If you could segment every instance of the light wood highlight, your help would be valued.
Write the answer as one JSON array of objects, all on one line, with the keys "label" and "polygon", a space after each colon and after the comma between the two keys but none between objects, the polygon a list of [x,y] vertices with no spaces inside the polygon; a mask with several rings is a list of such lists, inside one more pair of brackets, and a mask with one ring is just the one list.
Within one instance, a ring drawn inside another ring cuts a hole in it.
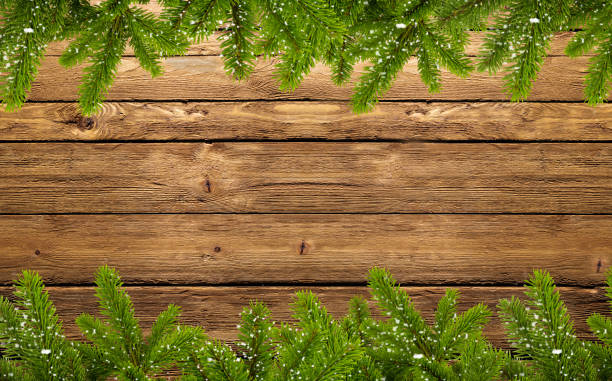
[{"label": "light wood highlight", "polygon": [[294,101],[282,102],[145,102],[141,103],[105,102],[101,113],[91,118],[82,117],[76,103],[27,103],[20,112],[0,113],[0,140],[13,141],[25,141],[65,140],[72,141],[122,140],[136,141],[141,140],[289,140],[293,139],[439,141],[484,141],[501,140],[532,141],[612,141],[612,105],[604,104],[594,107],[585,104],[549,103],[407,102],[403,103],[383,102],[373,112],[357,115],[352,112],[348,103],[343,101],[311,102]]}]

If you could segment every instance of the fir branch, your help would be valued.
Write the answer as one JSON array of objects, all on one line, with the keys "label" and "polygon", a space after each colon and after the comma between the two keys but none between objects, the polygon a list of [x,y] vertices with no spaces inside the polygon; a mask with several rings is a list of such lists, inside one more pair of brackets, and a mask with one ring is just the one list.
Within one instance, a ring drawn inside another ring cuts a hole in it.
[{"label": "fir branch", "polygon": [[[76,321],[90,343],[70,343],[63,337],[61,323],[38,275],[26,271],[18,281],[15,304],[0,296],[0,345],[4,358],[0,360],[0,380],[103,380],[113,376],[123,380],[149,380],[162,371],[176,365],[183,373],[181,381],[317,380],[334,381],[346,380],[371,381],[384,379],[493,381],[498,380],[531,381],[560,380],[609,380],[612,373],[612,320],[601,314],[594,314],[587,321],[600,342],[581,342],[574,334],[573,325],[550,276],[537,270],[527,284],[528,301],[524,303],[515,297],[500,302],[501,316],[517,349],[516,356],[494,348],[484,340],[482,329],[490,314],[485,305],[479,304],[462,313],[457,312],[458,291],[450,289],[439,301],[432,326],[428,326],[413,305],[408,295],[386,270],[374,269],[370,272],[369,284],[374,299],[389,318],[385,320],[372,319],[366,301],[360,298],[352,299],[348,316],[340,321],[335,320],[312,292],[297,292],[292,308],[297,323],[283,323],[278,331],[270,320],[270,311],[262,303],[253,303],[243,311],[239,333],[241,356],[237,356],[227,344],[206,338],[201,328],[180,326],[178,322],[180,309],[173,305],[159,315],[148,338],[143,337],[134,315],[133,307],[117,273],[104,266],[97,273],[97,293],[105,321],[83,313]],[[609,269],[607,294],[612,308],[612,269]]]},{"label": "fir branch", "polygon": [[191,7],[196,1],[190,0],[160,0],[160,3],[163,7],[161,15],[161,19],[166,22],[171,30],[177,31],[182,25],[184,21],[185,17],[188,13]]},{"label": "fir branch", "polygon": [[197,1],[191,0],[194,4],[185,8],[186,13],[181,17],[183,29],[187,36],[197,42],[199,42],[211,35],[218,27],[228,20],[232,0],[207,0]]},{"label": "fir branch", "polygon": [[497,17],[495,22],[494,29],[487,37],[478,67],[480,71],[498,72],[506,61],[513,62],[505,76],[505,87],[513,101],[519,101],[524,99],[528,96],[541,68],[553,34],[569,22],[571,10],[571,0],[560,0],[556,1],[512,1],[512,11]]},{"label": "fir branch", "polygon": [[347,26],[348,31],[344,33],[341,41],[332,41],[332,43],[326,60],[332,70],[332,79],[336,85],[346,84],[350,79],[353,72],[353,68],[357,62],[359,55],[355,53],[355,45],[359,42],[355,32],[358,28],[357,24],[366,7],[367,2],[360,0],[339,0],[335,6],[337,15],[342,18]]},{"label": "fir branch", "polygon": [[160,62],[159,57],[149,44],[146,41],[143,35],[142,24],[144,24],[143,20],[141,20],[135,15],[130,13],[130,17],[127,18],[127,23],[131,36],[129,43],[134,50],[134,52],[139,61],[141,67],[151,73],[152,77],[156,77],[161,75],[163,70]]},{"label": "fir branch", "polygon": [[332,47],[330,54],[330,63],[332,70],[332,79],[335,84],[338,85],[346,84],[350,79],[353,72],[353,68],[356,62],[356,57],[350,54],[350,45],[352,40],[349,36],[345,36],[340,47],[338,48]]},{"label": "fir branch", "polygon": [[249,381],[249,374],[246,366],[234,353],[228,346],[218,341],[212,341],[204,344],[202,348],[193,354],[191,358],[191,371],[188,380],[211,381]]},{"label": "fir branch", "polygon": [[533,365],[544,377],[562,380],[595,379],[591,355],[575,336],[573,325],[552,279],[547,272],[535,271],[532,277],[528,280],[525,293],[529,298],[528,302],[529,308],[516,298],[500,301],[499,308],[508,334],[513,340],[518,354],[523,357],[528,357],[532,359]]},{"label": "fir branch", "polygon": [[[590,58],[590,63],[585,81],[585,95],[589,104],[593,105],[601,103],[607,100],[609,95],[610,87],[612,83],[612,27],[608,32],[606,38],[599,46],[596,50],[596,55]],[[612,12],[609,13],[612,17]]]},{"label": "fir branch", "polygon": [[588,343],[587,346],[593,358],[593,364],[597,373],[597,380],[606,381],[612,379],[612,346],[594,342],[592,343]]},{"label": "fir branch", "polygon": [[[436,314],[434,329],[436,336],[433,352],[441,354],[444,359],[451,360],[456,356],[466,350],[467,346],[474,340],[474,338],[478,339],[491,314],[487,307],[483,304],[477,304],[461,314],[457,314],[455,306],[459,293],[455,290],[449,290],[444,297],[440,300]],[[490,351],[485,351],[487,355]]]},{"label": "fir branch", "polygon": [[475,339],[467,342],[461,353],[457,362],[453,364],[453,373],[461,380],[479,381],[498,380],[502,374],[506,358],[503,352],[495,349],[492,346],[481,339]]},{"label": "fir branch", "polygon": [[300,51],[300,54],[284,54],[275,66],[276,71],[275,76],[279,83],[279,88],[283,91],[293,91],[299,86],[305,76],[308,75],[311,69],[316,64],[315,53],[309,48],[305,48]]},{"label": "fir branch", "polygon": [[370,61],[370,65],[356,86],[352,101],[354,112],[370,111],[390,88],[409,57],[415,55],[420,76],[430,92],[440,91],[442,68],[462,78],[471,72],[471,63],[465,54],[469,30],[484,30],[489,16],[494,15],[495,21],[487,35],[477,66],[479,70],[491,73],[505,72],[505,87],[512,101],[520,101],[528,96],[543,64],[551,39],[556,32],[581,27],[565,51],[571,56],[581,56],[594,50],[585,80],[585,99],[592,105],[608,100],[612,75],[612,4],[603,0],[541,0],[413,0],[409,1],[321,0],[160,0],[163,10],[160,18],[138,8],[148,0],[105,0],[93,7],[85,0],[0,0],[0,37],[4,45],[0,49],[0,96],[9,111],[21,107],[34,80],[47,44],[56,40],[73,39],[59,61],[67,66],[88,62],[79,90],[81,110],[86,114],[98,112],[110,88],[126,45],[130,44],[141,66],[155,76],[162,74],[161,57],[183,54],[191,41],[200,42],[222,27],[222,48],[226,71],[237,80],[245,80],[253,71],[258,54],[277,59],[275,75],[282,91],[294,91],[318,61],[330,66],[332,81],[338,85],[348,84],[359,61]]},{"label": "fir branch", "polygon": [[457,299],[459,294],[458,290],[454,289],[449,289],[445,291],[445,295],[439,300],[435,314],[434,323],[434,330],[439,333],[440,332],[446,331],[446,330],[457,312],[456,308],[457,304]]},{"label": "fir branch", "polygon": [[304,14],[309,16],[307,17],[315,22],[319,26],[320,30],[324,31],[327,33],[338,34],[342,34],[346,32],[346,28],[343,22],[329,5],[329,1],[319,0],[295,0],[300,9],[302,9]]},{"label": "fir branch", "polygon": [[244,308],[241,317],[242,323],[239,328],[240,333],[238,337],[239,341],[238,346],[245,361],[245,363],[250,380],[263,380],[267,379],[273,366],[274,354],[274,346],[271,339],[274,335],[274,326],[270,319],[270,312],[264,304],[251,302],[249,307]]},{"label": "fir branch", "polygon": [[392,379],[426,379],[430,378],[447,380],[466,379],[466,374],[470,374],[478,361],[484,361],[485,370],[473,373],[483,380],[494,380],[499,376],[503,362],[500,354],[481,340],[482,330],[490,314],[486,306],[479,304],[460,315],[456,313],[456,302],[458,294],[457,290],[449,290],[439,302],[433,327],[429,327],[412,304],[408,295],[399,286],[389,273],[380,269],[373,269],[370,273],[370,287],[374,298],[390,318],[385,322],[369,326],[368,353],[375,360],[382,365],[382,374]]},{"label": "fir branch", "polygon": [[309,366],[304,366],[302,374],[305,379],[316,381],[327,380],[331,381],[338,380],[345,380],[347,375],[350,374],[353,368],[360,358],[361,352],[358,344],[350,341],[341,333],[342,331],[336,326],[329,335],[326,341],[326,350],[317,356],[310,362]]},{"label": "fir branch", "polygon": [[292,380],[302,363],[304,359],[321,350],[323,343],[323,339],[317,330],[309,330],[299,331],[286,324],[282,324],[277,333],[276,339],[279,344],[277,351],[277,361],[280,365],[277,372],[280,380]]},{"label": "fir branch", "polygon": [[28,1],[5,1],[0,4],[0,39],[2,43],[0,47],[0,98],[8,111],[18,110],[25,102],[27,93],[30,89],[36,77],[42,59],[48,44],[61,34],[69,3],[65,0],[30,0]]},{"label": "fir branch", "polygon": [[235,79],[239,80],[246,79],[250,74],[254,68],[255,52],[255,46],[254,42],[256,29],[254,21],[254,6],[252,0],[231,0],[231,16],[232,24],[226,28],[222,37],[223,41],[221,45],[224,61],[226,71]]},{"label": "fir branch", "polygon": [[[298,326],[303,330],[293,333],[289,330],[284,332],[286,336],[293,336],[290,340],[281,345],[279,352],[279,359],[289,359],[290,363],[284,365],[289,369],[288,373],[282,371],[283,379],[304,379],[316,381],[323,380],[343,380],[352,370],[360,356],[360,347],[358,338],[349,339],[348,335],[341,327],[328,313],[325,307],[321,304],[316,296],[310,292],[298,292],[292,307],[294,313],[293,317],[298,320]],[[293,348],[289,349],[285,347],[289,344],[293,347],[297,343],[306,343],[307,355],[302,350]],[[283,358],[283,354],[290,355]],[[294,366],[287,366],[293,362]]]},{"label": "fir branch", "polygon": [[184,35],[170,29],[165,25],[163,21],[157,18],[153,13],[145,11],[140,8],[131,7],[128,13],[130,17],[131,36],[137,36],[142,43],[150,46],[150,54],[154,56],[160,56],[181,55],[185,53],[189,43]]},{"label": "fir branch", "polygon": [[16,361],[12,361],[7,359],[0,358],[0,379],[4,381],[36,381],[26,370],[21,367],[17,365]]},{"label": "fir branch", "polygon": [[415,31],[411,25],[394,40],[388,41],[380,47],[380,51],[376,50],[376,56],[378,57],[372,66],[366,68],[366,73],[362,75],[359,82],[356,86],[352,101],[354,111],[359,113],[369,111],[375,106],[379,99],[390,88],[393,81],[415,48],[412,42],[405,43],[414,37]]},{"label": "fir branch", "polygon": [[0,296],[0,345],[7,360],[16,362],[3,363],[1,371],[16,374],[26,373],[25,379],[48,380],[85,380],[85,372],[82,366],[80,354],[73,350],[64,336],[61,322],[56,314],[56,309],[51,301],[39,275],[29,271],[24,271],[16,284],[15,296],[17,300],[14,304]]},{"label": "fir branch", "polygon": [[429,343],[431,340],[431,331],[420,314],[414,307],[410,298],[406,292],[400,289],[398,284],[393,278],[390,273],[383,269],[375,268],[370,271],[368,285],[373,298],[377,303],[387,314],[391,319],[393,331],[397,331],[400,326],[410,338],[407,342],[413,342],[417,349],[419,349],[424,356],[430,356]]},{"label": "fir branch", "polygon": [[147,341],[148,345],[152,348],[158,345],[166,335],[167,335],[174,329],[178,326],[178,319],[181,313],[181,308],[172,304],[167,307],[167,309],[159,314],[153,325],[151,329],[151,333]]},{"label": "fir branch", "polygon": [[595,334],[598,339],[608,346],[612,346],[612,320],[609,318],[598,313],[596,313],[588,317],[587,322],[591,331]]},{"label": "fir branch", "polygon": [[202,341],[203,334],[199,328],[178,326],[178,320],[180,309],[172,305],[159,315],[152,328],[150,337],[145,340],[138,321],[134,315],[134,308],[130,297],[122,287],[121,279],[115,270],[105,266],[98,269],[96,276],[96,295],[99,301],[100,313],[108,318],[104,321],[84,313],[77,320],[77,324],[93,345],[82,347],[91,374],[103,376],[115,375],[127,380],[144,380],[180,362],[185,361],[196,345]]},{"label": "fir branch", "polygon": [[353,297],[350,302],[349,309],[349,313],[343,321],[342,324],[349,337],[358,337],[361,343],[365,345],[366,339],[366,331],[368,324],[372,323],[371,313],[366,300],[361,297]]},{"label": "fir branch", "polygon": [[[154,77],[162,74],[160,57],[171,54],[182,54],[188,45],[185,37],[167,27],[164,22],[158,19],[151,13],[130,5],[135,0],[106,0],[90,10],[91,18],[63,54],[59,62],[66,66],[71,66],[86,61],[91,64],[84,69],[85,74],[79,89],[80,98],[79,103],[84,114],[90,115],[99,111],[106,95],[114,81],[118,67],[127,44],[131,45],[142,68],[148,71]],[[97,36],[103,36],[102,40]]]},{"label": "fir branch", "polygon": [[192,348],[200,344],[205,337],[202,329],[198,327],[176,325],[171,331],[167,332],[160,338],[156,344],[152,344],[150,339],[145,351],[142,368],[144,373],[154,375],[171,368],[181,362],[186,361]]},{"label": "fir branch", "polygon": [[278,0],[259,0],[259,5],[261,14],[261,37],[258,42],[259,47],[263,50],[264,57],[270,57],[282,51],[290,51],[294,54],[298,53],[301,48],[301,36],[297,35],[298,31],[290,17],[285,6],[281,6]]},{"label": "fir branch", "polygon": [[448,328],[451,337],[465,337],[468,335],[478,335],[489,321],[491,314],[487,306],[481,303],[479,303],[458,316],[453,316],[452,323]]},{"label": "fir branch", "polygon": [[[80,97],[79,103],[84,114],[89,115],[93,114],[100,110],[106,94],[114,81],[115,73],[125,49],[128,38],[124,26],[124,14],[118,15],[110,21],[106,21],[102,14],[105,10],[100,10],[100,21],[95,24],[84,36],[88,33],[100,33],[105,37],[103,43],[92,48],[93,55],[87,59],[91,64],[84,69],[84,75],[79,90]],[[78,46],[79,42],[78,37],[74,46]],[[64,62],[75,62],[66,58]]]},{"label": "fir branch", "polygon": [[118,273],[113,269],[105,266],[98,269],[96,276],[96,296],[98,299],[101,313],[108,318],[108,325],[110,330],[115,332],[120,339],[119,342],[125,354],[135,362],[137,361],[139,352],[144,344],[143,335],[134,312],[134,308],[131,299],[125,290],[122,289],[122,283]]},{"label": "fir branch", "polygon": [[416,54],[418,62],[418,67],[421,78],[431,92],[436,92],[440,90],[440,67],[445,67],[455,74],[464,77],[470,72],[471,68],[468,60],[460,45],[455,44],[441,32],[434,30],[432,20],[441,2],[433,1],[398,3],[389,13],[395,16],[384,21],[380,20],[372,26],[370,32],[374,37],[370,36],[362,31],[363,37],[361,41],[365,50],[374,49],[374,55],[365,53],[374,63],[367,70],[356,87],[352,102],[354,111],[362,112],[371,110],[382,96],[391,86],[397,75],[412,54]]},{"label": "fir branch", "polygon": [[314,328],[318,330],[324,330],[328,328],[332,322],[332,318],[328,313],[326,308],[321,304],[316,295],[309,291],[300,291],[296,293],[294,304],[292,304],[293,318],[298,320],[298,324],[303,328]]},{"label": "fir branch", "polygon": [[[593,358],[593,362],[598,371],[600,380],[607,380],[612,378],[612,319],[596,312],[587,319],[588,326],[601,343],[588,343],[588,348]],[[606,293],[610,307],[612,313],[612,267],[607,272],[607,284]]]}]

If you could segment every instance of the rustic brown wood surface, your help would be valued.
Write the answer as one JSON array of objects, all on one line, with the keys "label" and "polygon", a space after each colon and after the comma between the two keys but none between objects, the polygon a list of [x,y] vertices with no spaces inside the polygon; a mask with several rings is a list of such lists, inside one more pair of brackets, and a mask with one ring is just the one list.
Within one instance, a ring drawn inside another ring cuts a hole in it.
[{"label": "rustic brown wood surface", "polygon": [[285,140],[308,139],[342,140],[461,141],[601,141],[612,140],[612,105],[606,104],[595,107],[579,103],[438,102],[425,103],[421,102],[381,103],[374,112],[356,115],[346,101],[298,101],[276,102],[259,101],[253,102],[106,102],[101,113],[91,118],[82,117],[76,103],[28,103],[20,111],[13,113],[0,113],[0,140],[21,141],[158,140]]},{"label": "rustic brown wood surface", "polygon": [[547,268],[559,284],[586,286],[602,286],[605,278],[605,269],[612,265],[609,253],[612,246],[612,220],[606,216],[470,215],[301,215],[85,215],[7,216],[0,219],[0,242],[4,265],[0,270],[0,284],[9,284],[23,268],[36,268],[49,284],[89,284],[97,267],[106,264],[117,267],[126,282],[142,284],[247,284],[252,283],[275,284],[346,284],[363,283],[368,269],[375,265],[388,267],[401,282],[412,284],[522,284],[533,268]]},{"label": "rustic brown wood surface", "polygon": [[[304,287],[291,287],[249,286],[247,287],[130,287],[129,291],[143,326],[149,328],[157,315],[171,303],[181,305],[183,312],[181,320],[184,324],[202,325],[210,336],[232,341],[236,339],[240,311],[252,300],[264,301],[269,307],[274,319],[289,320],[291,315],[288,304],[292,301],[294,293]],[[590,289],[563,287],[559,292],[568,305],[568,311],[575,319],[578,336],[586,338],[591,337],[585,322],[587,316],[595,312],[607,313],[609,306],[603,290],[598,288]],[[50,296],[55,302],[64,321],[71,322],[81,313],[97,313],[97,304],[92,287],[67,287],[61,288],[49,287]],[[500,298],[523,295],[523,287],[458,287],[461,293],[458,309],[463,311],[477,303],[484,302],[493,312]],[[347,311],[350,298],[357,295],[368,296],[366,287],[325,287],[309,286],[307,287],[318,295],[331,314],[339,317]],[[444,287],[406,287],[406,291],[410,294],[416,306],[427,319],[431,319],[438,301],[444,294]],[[501,325],[495,317],[485,330],[486,335],[497,345],[507,347],[508,343],[504,339]],[[70,322],[67,326],[67,335],[74,338],[81,337],[78,329]],[[8,296],[11,290],[0,286],[0,294]]]},{"label": "rustic brown wood surface", "polygon": [[535,144],[429,143],[291,143],[160,143],[144,144],[14,143],[0,145],[0,212],[7,213],[129,213],[232,212],[321,213],[419,213],[612,213],[612,146],[608,144],[539,143]]},{"label": "rustic brown wood surface", "polygon": [[[588,337],[585,320],[589,313],[609,311],[601,288],[605,271],[612,263],[612,105],[593,107],[583,104],[583,80],[589,57],[569,60],[562,52],[573,33],[557,35],[528,103],[508,103],[501,75],[474,74],[467,80],[444,74],[443,92],[429,95],[419,78],[414,60],[408,63],[384,101],[370,114],[354,115],[350,110],[351,86],[339,88],[331,84],[329,70],[318,64],[295,93],[280,92],[273,76],[273,61],[259,61],[252,79],[237,84],[224,73],[217,40],[194,45],[185,56],[166,59],[164,77],[151,80],[128,51],[102,112],[91,119],[80,115],[75,102],[81,68],[63,69],[57,62],[65,43],[51,45],[31,94],[32,102],[16,113],[0,114],[0,295],[10,294],[9,284],[23,267],[41,271],[71,337],[78,335],[72,320],[81,312],[94,312],[93,270],[104,263],[118,267],[146,327],[169,302],[184,306],[184,323],[204,325],[211,336],[234,341],[239,311],[250,299],[266,300],[278,320],[289,319],[288,304],[294,291],[307,287],[319,293],[333,314],[342,314],[351,296],[365,293],[366,270],[375,265],[386,266],[406,285],[416,304],[429,318],[445,286],[458,286],[463,292],[462,309],[481,301],[494,307],[498,299],[522,293],[519,285],[535,267],[548,269],[556,279],[581,337]],[[507,346],[497,320],[486,329],[496,345]],[[485,34],[473,32],[468,54],[476,56]],[[352,85],[365,66],[358,66]]]},{"label": "rustic brown wood surface", "polygon": [[[312,100],[349,100],[352,92],[351,86],[336,87],[330,79],[330,70],[321,64],[316,65],[297,90],[291,93],[281,91],[273,75],[274,61],[258,61],[255,71],[250,79],[240,82],[234,81],[225,73],[221,56],[183,56],[167,58],[163,63],[165,72],[163,76],[152,79],[148,73],[139,67],[137,59],[133,57],[124,57],[117,71],[117,78],[108,95],[107,100],[273,100],[289,100],[293,99]],[[473,73],[468,80],[457,77],[443,70],[442,78],[442,92],[431,95],[420,79],[415,58],[411,59],[399,74],[392,88],[385,96],[385,100],[489,100],[502,101],[508,98],[503,87],[503,73],[491,76],[486,73]],[[564,56],[546,58],[528,101],[583,101],[583,81],[589,57],[572,59]],[[47,57],[32,88],[30,99],[36,101],[73,100],[77,99],[77,88],[82,71],[81,67],[65,69],[59,65],[57,57]],[[353,84],[366,65],[361,64],[356,67],[351,84]]]},{"label": "rustic brown wood surface", "polygon": [[[205,55],[221,55],[220,40],[217,38],[222,35],[222,31],[214,34],[207,40],[190,45],[185,55],[194,55],[198,56]],[[564,55],[564,50],[568,43],[574,36],[576,32],[560,32],[555,35],[551,42],[549,56],[555,56]],[[470,42],[466,49],[467,55],[472,56],[478,55],[483,45],[485,36],[483,32],[469,32],[470,36]],[[61,55],[68,45],[67,41],[51,43],[46,51],[48,56],[56,56]],[[128,45],[125,56],[133,56],[133,50]],[[591,51],[586,55],[592,55]]]}]

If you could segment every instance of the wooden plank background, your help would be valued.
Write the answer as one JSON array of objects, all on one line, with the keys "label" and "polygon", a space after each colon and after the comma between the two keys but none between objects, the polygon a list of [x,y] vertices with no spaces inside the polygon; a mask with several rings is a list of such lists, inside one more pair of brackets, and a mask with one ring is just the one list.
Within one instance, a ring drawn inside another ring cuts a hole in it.
[{"label": "wooden plank background", "polygon": [[[165,60],[166,76],[152,80],[137,65],[130,51],[122,61],[117,80],[101,113],[89,119],[80,115],[75,102],[80,68],[63,70],[56,60],[65,44],[52,44],[31,93],[31,102],[17,113],[0,113],[0,295],[10,295],[10,284],[24,267],[40,271],[47,282],[70,337],[79,337],[72,320],[81,312],[94,312],[93,273],[102,263],[117,267],[122,274],[145,326],[170,302],[184,306],[184,322],[202,324],[213,336],[233,341],[240,308],[253,298],[268,302],[276,319],[289,319],[288,304],[294,291],[308,287],[319,293],[334,315],[343,313],[351,295],[366,295],[365,276],[370,266],[388,266],[429,318],[445,286],[457,287],[463,292],[462,309],[482,300],[494,308],[499,298],[522,294],[521,284],[534,268],[547,268],[557,279],[581,337],[590,337],[584,320],[590,313],[609,311],[603,291],[605,271],[612,263],[612,105],[593,107],[582,104],[583,76],[589,58],[569,59],[561,54],[572,33],[561,33],[553,40],[551,53],[527,103],[509,103],[502,89],[502,75],[475,74],[465,81],[444,73],[443,92],[429,95],[418,77],[415,61],[410,61],[385,99],[371,114],[353,115],[349,108],[350,87],[335,88],[325,67],[317,66],[295,93],[280,92],[272,76],[273,61],[260,61],[252,78],[238,84],[224,75],[218,42],[213,40],[193,46],[186,56]],[[496,318],[486,330],[496,345],[507,346]],[[469,54],[476,55],[484,34],[472,32]]]}]

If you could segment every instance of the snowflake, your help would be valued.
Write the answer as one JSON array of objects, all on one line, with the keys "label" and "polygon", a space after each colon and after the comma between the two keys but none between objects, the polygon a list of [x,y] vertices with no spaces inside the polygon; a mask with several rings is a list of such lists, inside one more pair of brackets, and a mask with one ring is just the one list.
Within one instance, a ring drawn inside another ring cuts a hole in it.
[{"label": "snowflake", "polygon": [[417,353],[413,355],[414,360],[415,359],[419,359],[423,358],[424,355],[420,353]]},{"label": "snowflake", "polygon": [[539,23],[540,21],[539,19],[534,17],[535,18],[531,18],[529,19],[530,23],[535,24]]},{"label": "snowflake", "polygon": [[42,349],[41,352],[41,354],[46,355],[50,354],[51,352],[51,350],[49,349]]},{"label": "snowflake", "polygon": [[561,354],[562,352],[562,350],[560,349],[553,349],[552,352],[552,354],[557,355]]},{"label": "snowflake", "polygon": [[35,31],[31,28],[24,28],[24,33],[32,33]]},{"label": "snowflake", "polygon": [[396,24],[396,28],[401,29],[405,29],[407,27],[406,24],[401,23],[397,23],[399,24]]}]

